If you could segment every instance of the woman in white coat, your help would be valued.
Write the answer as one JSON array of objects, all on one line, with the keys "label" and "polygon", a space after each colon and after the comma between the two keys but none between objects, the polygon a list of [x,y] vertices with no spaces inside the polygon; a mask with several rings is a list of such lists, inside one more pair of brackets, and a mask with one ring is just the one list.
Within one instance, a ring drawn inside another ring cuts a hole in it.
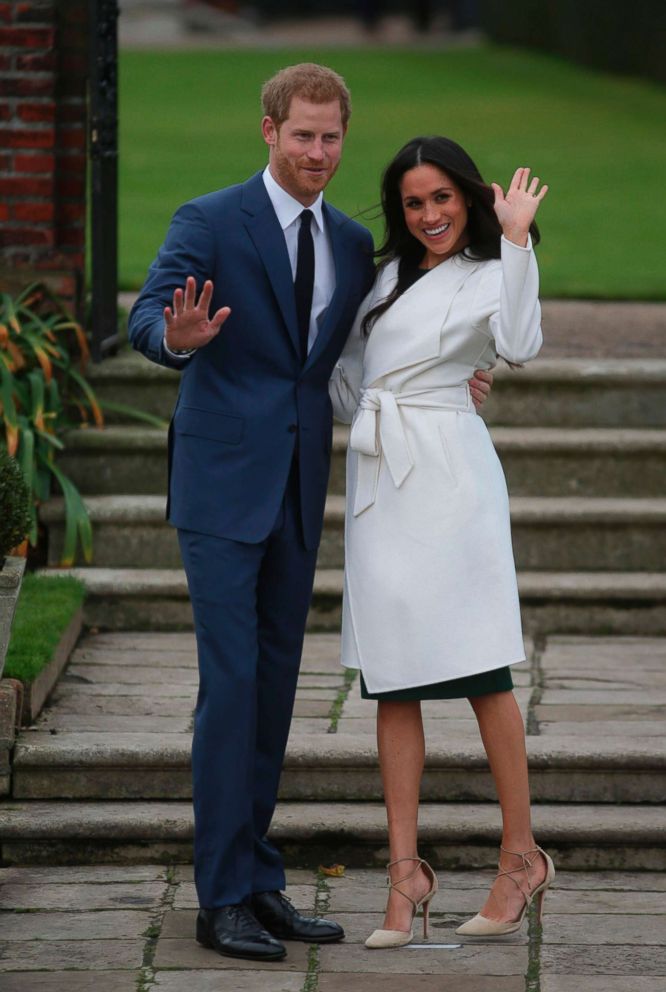
[{"label": "woman in white coat", "polygon": [[487,186],[467,153],[450,139],[434,137],[412,139],[386,168],[381,186],[386,231],[376,283],[363,305],[330,385],[335,417],[352,424],[348,454],[342,664],[361,669],[361,694],[378,700],[378,745],[389,831],[389,898],[383,927],[368,938],[368,947],[400,946],[412,940],[414,915],[423,906],[425,935],[429,905],[437,887],[436,875],[417,851],[418,800],[425,750],[420,700],[469,697],[480,728],[501,805],[503,829],[498,876],[480,913],[456,931],[463,934],[498,935],[517,931],[533,897],[540,907],[554,873],[551,859],[536,845],[531,828],[527,762],[522,718],[512,692],[510,665],[525,661],[505,478],[485,425],[471,400],[468,382],[476,370],[494,367],[498,356],[515,365],[535,357],[541,345],[538,270],[531,243],[539,236],[533,220],[547,189],[524,168],[517,169],[506,195],[498,185]]}]

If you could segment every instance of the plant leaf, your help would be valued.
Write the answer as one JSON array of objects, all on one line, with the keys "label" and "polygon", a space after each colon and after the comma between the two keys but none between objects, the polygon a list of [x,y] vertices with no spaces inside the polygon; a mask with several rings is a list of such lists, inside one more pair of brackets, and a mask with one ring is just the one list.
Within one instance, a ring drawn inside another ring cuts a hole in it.
[{"label": "plant leaf", "polygon": [[60,566],[65,567],[72,567],[76,556],[77,539],[80,539],[84,560],[89,564],[92,560],[92,529],[87,509],[77,488],[56,465],[52,465],[51,469],[60,486],[63,493],[65,504],[65,533]]},{"label": "plant leaf", "polygon": [[119,413],[123,414],[136,420],[160,428],[166,429],[168,426],[168,421],[150,413],[138,409],[132,406],[104,399],[100,401],[101,410]]}]

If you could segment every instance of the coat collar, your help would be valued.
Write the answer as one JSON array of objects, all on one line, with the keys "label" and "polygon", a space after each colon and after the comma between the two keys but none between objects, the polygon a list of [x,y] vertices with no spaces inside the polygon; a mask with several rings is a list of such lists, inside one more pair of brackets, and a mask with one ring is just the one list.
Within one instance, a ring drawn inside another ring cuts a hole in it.
[{"label": "coat collar", "polygon": [[[440,355],[441,333],[454,299],[468,278],[478,268],[478,263],[467,260],[457,255],[439,265],[412,285],[373,325],[365,350],[363,385],[368,387],[390,373],[435,359]],[[392,290],[397,279],[398,261],[392,261],[380,273],[379,293],[373,294],[375,303],[386,297]]]}]

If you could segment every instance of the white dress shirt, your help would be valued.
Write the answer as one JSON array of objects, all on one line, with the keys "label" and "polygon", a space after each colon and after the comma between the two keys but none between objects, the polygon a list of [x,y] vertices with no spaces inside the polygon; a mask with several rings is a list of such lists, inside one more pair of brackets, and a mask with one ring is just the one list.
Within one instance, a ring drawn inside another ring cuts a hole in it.
[{"label": "white dress shirt", "polygon": [[[311,227],[313,237],[315,260],[315,274],[308,340],[308,353],[312,347],[335,289],[335,267],[330,239],[326,228],[323,213],[323,194],[321,194],[309,208],[313,215],[314,223]],[[284,234],[294,281],[296,275],[298,240],[301,213],[306,208],[278,184],[267,166],[263,174],[263,180],[268,194]]]},{"label": "white dress shirt", "polygon": [[[332,249],[323,214],[323,194],[321,194],[309,208],[313,215],[314,222],[311,226],[314,246],[315,262],[315,272],[308,340],[308,354],[313,345],[335,289],[335,267]],[[300,226],[300,216],[305,207],[276,182],[267,166],[263,173],[263,180],[268,194],[284,234],[292,272],[292,277],[295,281],[297,262],[298,237]],[[167,347],[166,333],[162,345],[169,356],[183,360],[192,356],[196,349],[178,354]]]}]

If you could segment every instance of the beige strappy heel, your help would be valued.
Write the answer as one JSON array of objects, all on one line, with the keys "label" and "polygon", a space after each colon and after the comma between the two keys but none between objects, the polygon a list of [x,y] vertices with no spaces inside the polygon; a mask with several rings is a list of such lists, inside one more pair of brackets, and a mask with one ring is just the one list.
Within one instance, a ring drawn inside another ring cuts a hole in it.
[{"label": "beige strappy heel", "polygon": [[[501,847],[501,851],[521,858],[522,864],[514,869],[507,870],[499,868],[497,877],[508,876],[520,890],[525,900],[519,916],[516,920],[508,922],[495,921],[478,914],[455,930],[456,934],[468,936],[501,936],[515,932],[520,929],[527,910],[536,897],[537,905],[538,922],[541,923],[543,914],[543,903],[545,894],[555,877],[555,869],[551,857],[538,846],[525,852],[513,852]],[[531,859],[527,856],[540,854],[544,857],[547,868],[546,877],[533,891],[530,886],[528,869],[534,865],[535,857]],[[524,870],[527,884],[527,891],[523,889],[513,875]]]},{"label": "beige strappy heel", "polygon": [[[438,888],[437,878],[431,866],[424,860],[420,858],[401,858],[389,863],[387,867],[387,883],[390,890],[394,890],[408,900],[413,907],[412,926],[409,931],[376,929],[365,941],[365,946],[372,949],[399,947],[409,944],[413,939],[413,921],[421,907],[423,908],[424,939],[428,937],[429,913],[430,903]],[[429,891],[417,902],[397,887],[402,883],[414,877],[423,866],[430,879],[431,885]],[[409,873],[393,882],[390,876],[390,868],[405,861],[416,862],[415,868]]]}]

